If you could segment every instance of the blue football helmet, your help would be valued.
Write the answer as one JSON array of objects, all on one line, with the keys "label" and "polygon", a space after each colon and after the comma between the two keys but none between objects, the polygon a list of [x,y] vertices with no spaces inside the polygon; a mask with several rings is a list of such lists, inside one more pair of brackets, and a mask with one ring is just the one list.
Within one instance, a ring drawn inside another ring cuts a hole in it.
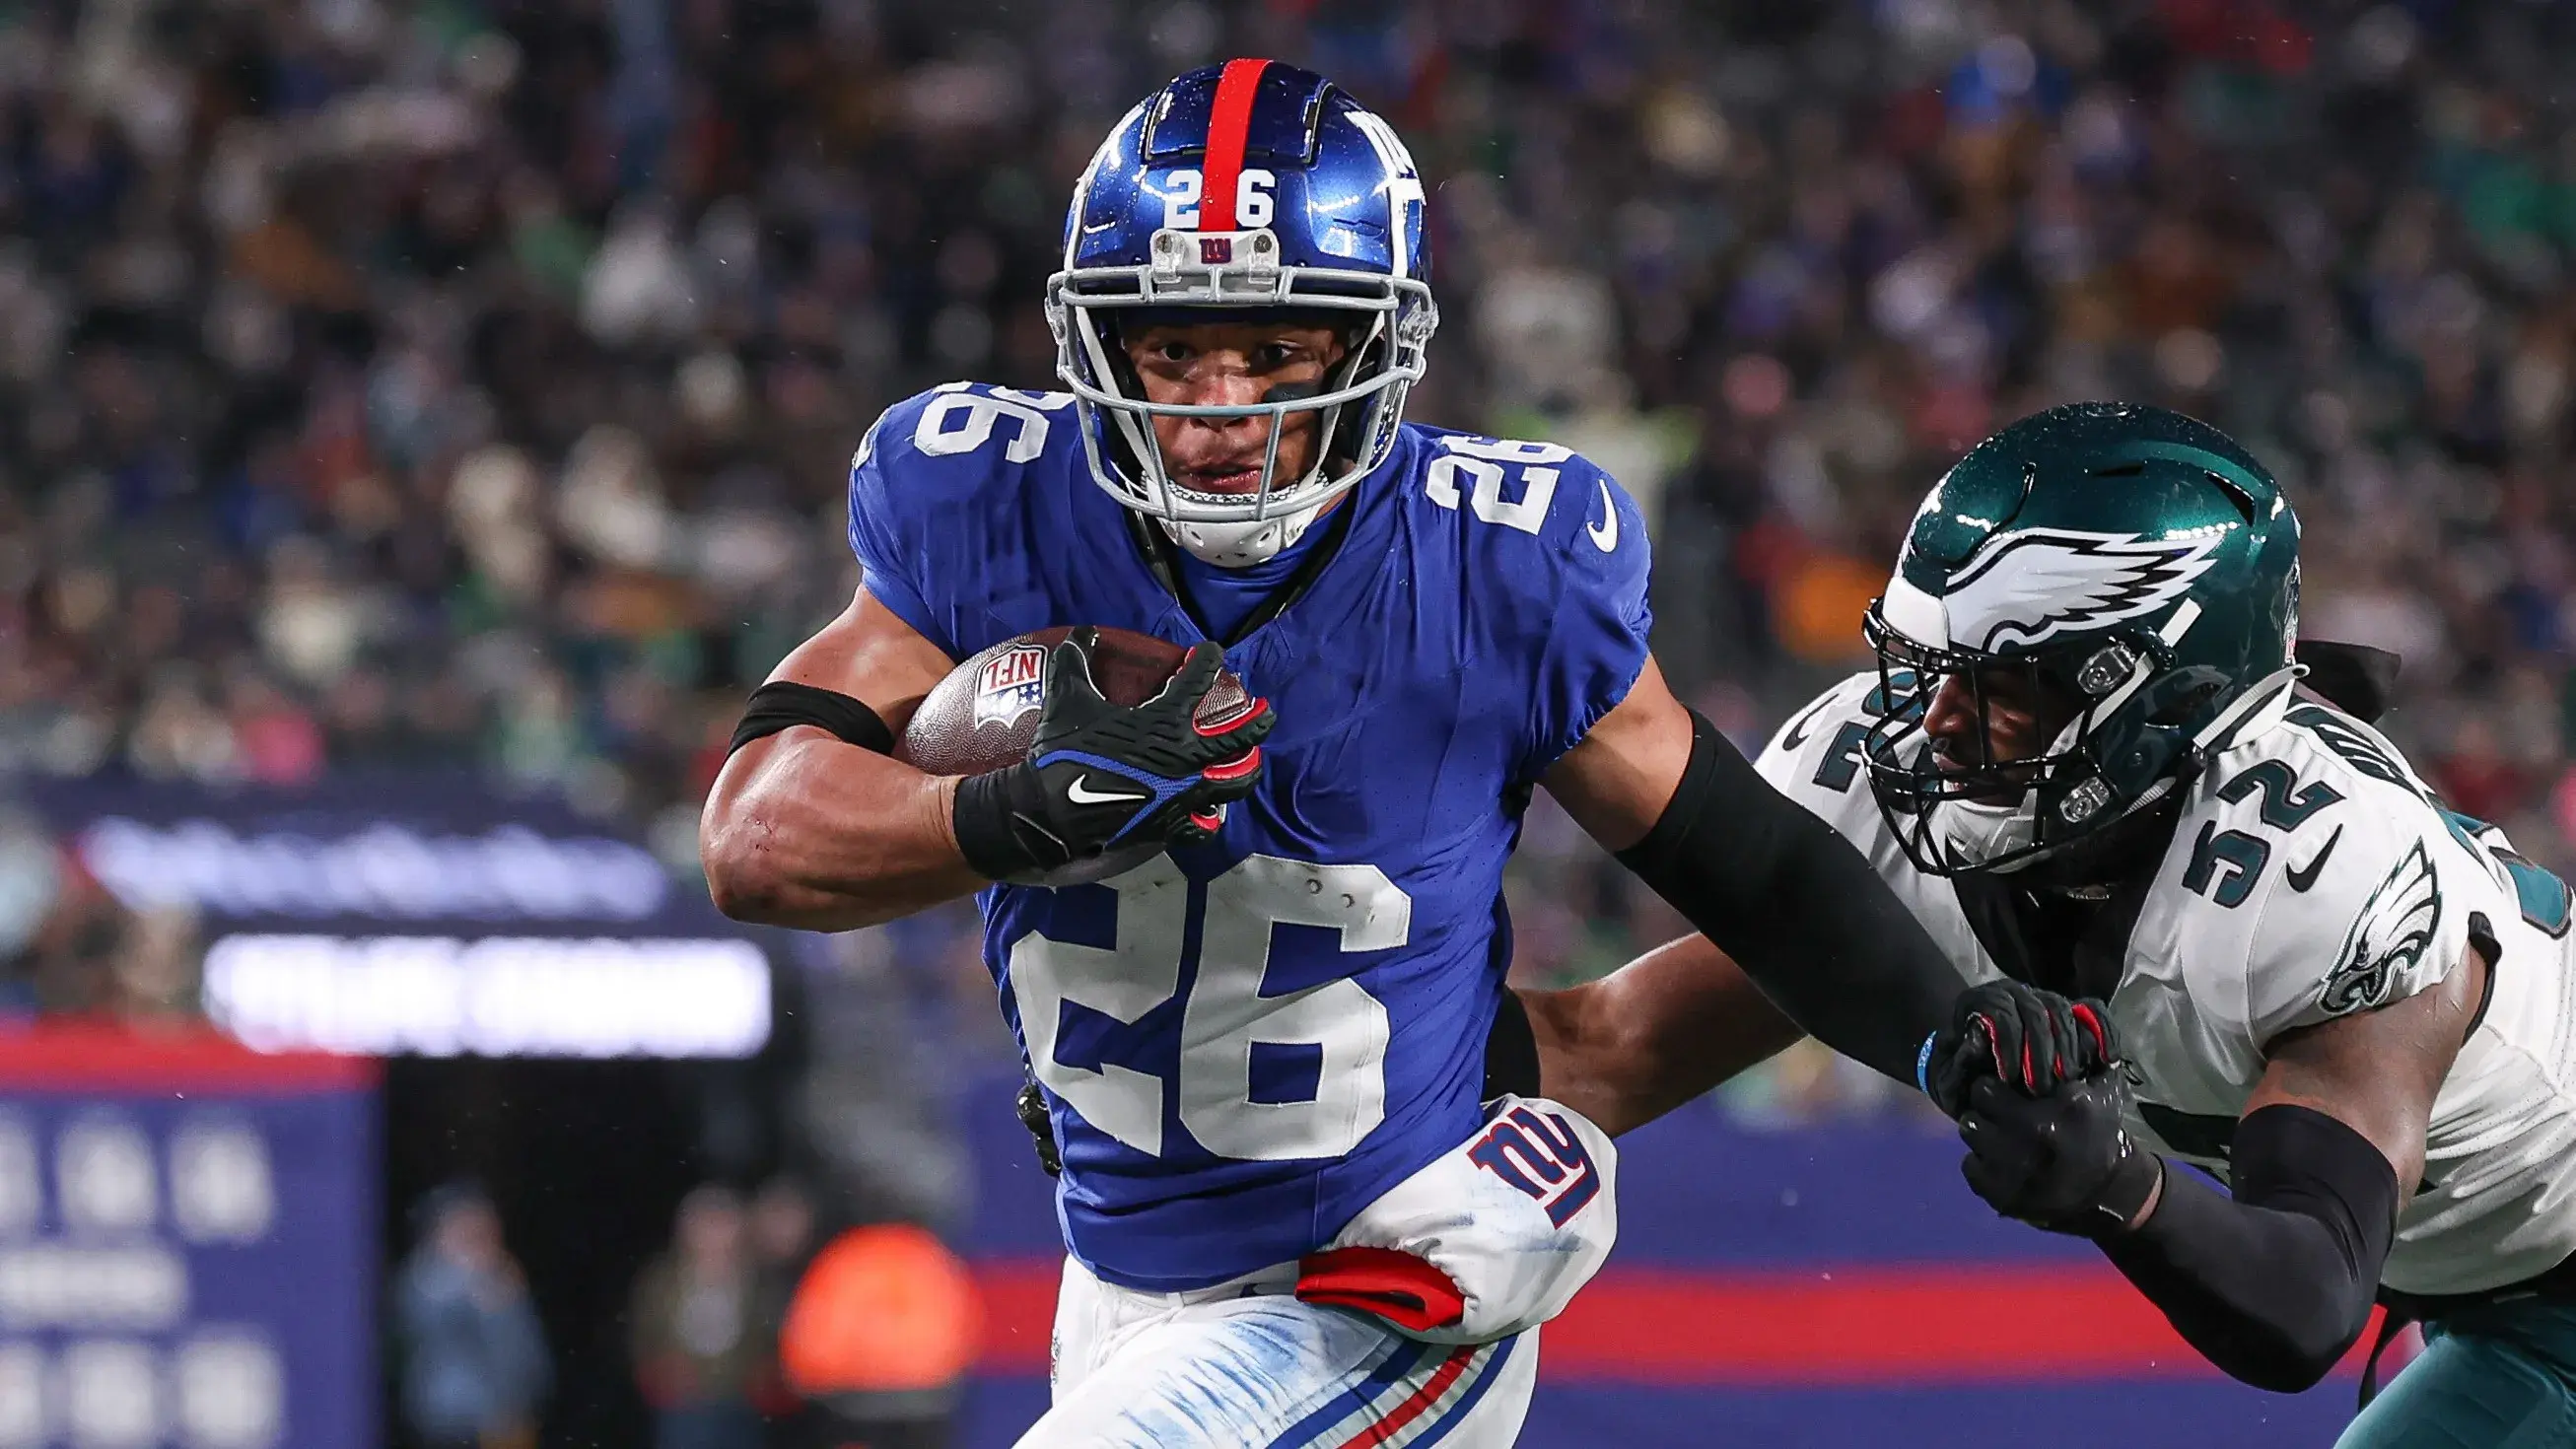
[{"label": "blue football helmet", "polygon": [[[1386,459],[1437,322],[1428,273],[1424,188],[1413,161],[1390,126],[1323,77],[1275,61],[1237,60],[1181,75],[1125,115],[1086,166],[1067,216],[1063,269],[1048,281],[1047,306],[1060,377],[1075,397],[1093,478],[1124,505],[1156,521],[1183,547],[1208,562],[1238,567],[1263,561],[1295,541],[1326,506]],[[1319,388],[1277,389],[1250,406],[1149,403],[1120,342],[1120,319],[1171,318],[1171,308],[1310,313],[1341,327],[1348,350]],[[1239,496],[1183,488],[1171,478],[1151,425],[1154,417],[1269,417],[1269,442],[1257,488]],[[1316,460],[1302,478],[1275,478],[1279,440],[1292,415],[1319,414]]]}]

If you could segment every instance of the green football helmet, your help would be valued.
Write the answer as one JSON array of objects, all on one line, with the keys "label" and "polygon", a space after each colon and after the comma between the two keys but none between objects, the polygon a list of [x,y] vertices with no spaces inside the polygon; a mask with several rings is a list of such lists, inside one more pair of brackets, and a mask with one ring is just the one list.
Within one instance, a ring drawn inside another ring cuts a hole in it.
[{"label": "green football helmet", "polygon": [[[2247,450],[2218,430],[2174,411],[2139,405],[2090,403],[2057,407],[2016,422],[1977,445],[1939,481],[1912,522],[1893,577],[1864,624],[1882,676],[1863,756],[1879,807],[1915,866],[1934,875],[2012,871],[2087,854],[2075,849],[2165,797],[2232,737],[2278,716],[2293,683],[2298,584],[2298,522],[2275,479]],[[2008,687],[2073,715],[2038,755],[1998,759],[1987,704],[2003,670],[2015,676]],[[1971,711],[1973,747],[1926,729],[1936,708]]]}]

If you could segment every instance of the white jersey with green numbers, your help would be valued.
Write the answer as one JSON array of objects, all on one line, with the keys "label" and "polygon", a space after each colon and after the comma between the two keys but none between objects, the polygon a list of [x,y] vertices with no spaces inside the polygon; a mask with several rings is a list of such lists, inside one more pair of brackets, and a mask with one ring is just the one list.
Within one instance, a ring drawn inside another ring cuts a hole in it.
[{"label": "white jersey with green numbers", "polygon": [[[2084,941],[2106,984],[2136,1101],[2129,1127],[2171,1155],[2225,1176],[2233,1127],[2264,1070],[2266,1045],[2285,1032],[2408,997],[2443,980],[2475,937],[2499,950],[2489,996],[2433,1107],[2424,1179],[2404,1214],[2383,1277],[2387,1286],[2415,1294],[2467,1293],[2525,1280],[2576,1252],[2576,964],[2569,961],[2569,888],[2514,853],[2499,831],[2444,811],[2387,740],[2349,716],[2304,698],[2267,707],[2192,781],[2174,837],[2144,894],[2107,907]],[[1790,718],[1757,762],[1764,776],[1858,845],[1971,984],[1999,975],[1995,893],[1918,873],[1884,823],[1861,765],[1861,742],[1878,705],[1875,673],[1849,679]]]}]

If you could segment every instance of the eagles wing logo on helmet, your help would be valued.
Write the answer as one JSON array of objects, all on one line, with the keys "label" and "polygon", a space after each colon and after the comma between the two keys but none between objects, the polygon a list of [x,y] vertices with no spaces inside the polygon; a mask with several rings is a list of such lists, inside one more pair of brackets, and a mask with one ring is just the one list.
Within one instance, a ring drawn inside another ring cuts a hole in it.
[{"label": "eagles wing logo on helmet", "polygon": [[2398,975],[2416,965],[2433,943],[2440,920],[2441,900],[2435,869],[2420,839],[2374,892],[2355,923],[2323,985],[2319,1004],[2329,1014],[2338,1015],[2382,1005]]},{"label": "eagles wing logo on helmet", "polygon": [[1978,550],[1949,580],[1943,596],[1952,641],[1988,652],[2036,644],[2059,634],[2150,614],[2179,598],[2212,564],[2222,537],[2157,540],[2137,535],[2035,528],[2003,534]]}]

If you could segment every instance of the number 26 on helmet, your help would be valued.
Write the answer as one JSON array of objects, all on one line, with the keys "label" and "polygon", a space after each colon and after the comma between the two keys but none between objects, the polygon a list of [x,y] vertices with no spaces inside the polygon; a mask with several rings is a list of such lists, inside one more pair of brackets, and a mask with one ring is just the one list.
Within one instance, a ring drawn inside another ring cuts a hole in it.
[{"label": "number 26 on helmet", "polygon": [[[1047,308],[1061,381],[1074,395],[1093,480],[1127,507],[1156,519],[1192,550],[1264,557],[1293,542],[1328,504],[1385,460],[1438,320],[1429,285],[1424,190],[1417,168],[1390,126],[1322,76],[1274,61],[1238,60],[1181,75],[1125,115],[1084,168],[1067,218],[1063,267],[1048,281]],[[1274,387],[1260,401],[1238,406],[1148,402],[1121,345],[1121,330],[1157,323],[1285,319],[1332,326],[1346,348],[1318,386]],[[1266,418],[1271,422],[1258,487],[1240,495],[1202,492],[1176,483],[1151,426],[1156,417]],[[1315,415],[1321,441],[1302,477],[1278,477],[1279,437],[1300,414]]]}]

